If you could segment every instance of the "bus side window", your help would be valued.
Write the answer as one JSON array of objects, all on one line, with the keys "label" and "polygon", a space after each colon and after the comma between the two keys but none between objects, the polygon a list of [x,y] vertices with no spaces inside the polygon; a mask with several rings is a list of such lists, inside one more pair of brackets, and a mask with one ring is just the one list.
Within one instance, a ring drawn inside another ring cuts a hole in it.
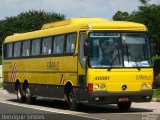
[{"label": "bus side window", "polygon": [[30,54],[29,55],[30,51],[30,41],[23,41],[22,50],[22,56],[29,56]]},{"label": "bus side window", "polygon": [[52,37],[45,37],[47,38],[43,38],[42,45],[42,55],[47,55],[51,54],[51,49],[52,41]]},{"label": "bus side window", "polygon": [[15,42],[14,45],[14,57],[20,57],[21,49],[21,42]]},{"label": "bus side window", "polygon": [[54,37],[54,41],[53,54],[63,54],[64,52],[64,37],[65,39],[64,35],[60,35],[62,36],[56,36]]},{"label": "bus side window", "polygon": [[7,43],[7,58],[8,58],[12,57],[13,49],[13,43],[9,43],[8,45]]},{"label": "bus side window", "polygon": [[31,52],[33,56],[38,55],[40,55],[40,41],[42,40],[38,39],[36,39],[32,41],[32,52]]},{"label": "bus side window", "polygon": [[76,33],[72,33],[74,34],[68,34],[67,36],[67,40],[66,53],[74,53],[76,44]]}]

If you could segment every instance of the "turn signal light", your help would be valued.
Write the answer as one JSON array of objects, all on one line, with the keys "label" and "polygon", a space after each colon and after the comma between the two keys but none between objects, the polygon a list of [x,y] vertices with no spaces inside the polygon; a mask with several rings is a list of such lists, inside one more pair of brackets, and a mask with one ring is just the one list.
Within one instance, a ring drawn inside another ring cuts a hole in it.
[{"label": "turn signal light", "polygon": [[93,91],[93,84],[92,83],[88,83],[88,91]]}]

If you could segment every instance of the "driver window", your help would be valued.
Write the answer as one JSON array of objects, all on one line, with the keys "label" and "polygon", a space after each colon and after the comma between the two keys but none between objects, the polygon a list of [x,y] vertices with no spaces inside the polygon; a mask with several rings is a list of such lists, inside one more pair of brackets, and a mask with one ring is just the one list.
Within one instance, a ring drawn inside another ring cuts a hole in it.
[{"label": "driver window", "polygon": [[107,65],[117,65],[121,64],[121,60],[120,56],[121,50],[120,52],[118,40],[111,38],[113,39],[109,38],[107,39],[101,40],[100,45],[101,50],[100,51],[100,60],[102,64]]}]

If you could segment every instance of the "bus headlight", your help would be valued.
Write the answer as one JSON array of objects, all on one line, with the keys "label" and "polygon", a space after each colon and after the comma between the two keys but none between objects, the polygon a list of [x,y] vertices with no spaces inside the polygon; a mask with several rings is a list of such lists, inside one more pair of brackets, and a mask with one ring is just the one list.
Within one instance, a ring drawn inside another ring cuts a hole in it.
[{"label": "bus headlight", "polygon": [[151,84],[147,84],[147,88],[150,89],[152,89],[152,85]]},{"label": "bus headlight", "polygon": [[101,84],[100,87],[101,90],[105,89],[106,85],[105,87],[105,84]]},{"label": "bus headlight", "polygon": [[150,84],[143,84],[142,87],[142,89],[152,89],[152,85]]},{"label": "bus headlight", "polygon": [[144,83],[142,86],[142,89],[146,89],[147,87],[146,83],[145,85]]},{"label": "bus headlight", "polygon": [[99,87],[99,85],[97,83],[95,86],[94,84],[94,89],[98,89]]},{"label": "bus headlight", "polygon": [[95,90],[104,90],[106,87],[106,85],[104,84],[95,84],[94,87]]}]

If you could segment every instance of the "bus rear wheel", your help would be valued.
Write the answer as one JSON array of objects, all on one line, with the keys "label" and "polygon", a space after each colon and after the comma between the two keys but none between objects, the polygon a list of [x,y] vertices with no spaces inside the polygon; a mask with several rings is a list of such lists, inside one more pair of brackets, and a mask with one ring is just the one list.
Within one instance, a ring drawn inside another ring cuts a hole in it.
[{"label": "bus rear wheel", "polygon": [[17,98],[19,102],[24,103],[25,103],[26,98],[25,97],[23,94],[23,89],[22,91],[20,84],[17,89]]},{"label": "bus rear wheel", "polygon": [[123,103],[119,103],[117,104],[120,111],[128,111],[129,110],[131,106],[131,102],[121,102]]},{"label": "bus rear wheel", "polygon": [[67,102],[69,107],[71,111],[76,111],[78,106],[77,102],[76,102],[74,93],[73,89],[72,89],[69,94],[67,98],[68,99]]}]

